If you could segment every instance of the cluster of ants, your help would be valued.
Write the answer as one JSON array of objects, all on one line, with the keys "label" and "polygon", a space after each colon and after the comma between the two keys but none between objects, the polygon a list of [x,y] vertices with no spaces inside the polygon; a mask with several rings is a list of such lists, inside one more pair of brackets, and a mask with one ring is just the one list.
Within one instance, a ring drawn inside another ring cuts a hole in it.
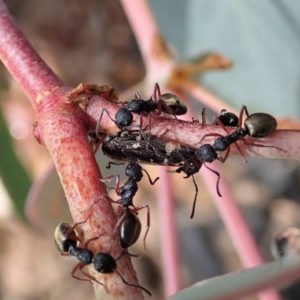
[{"label": "cluster of ants", "polygon": [[[155,84],[153,95],[147,100],[143,100],[137,93],[131,101],[122,104],[113,118],[106,109],[103,109],[94,132],[89,134],[89,138],[96,144],[102,143],[102,152],[115,161],[128,163],[125,169],[125,174],[128,178],[124,185],[120,187],[120,175],[112,175],[102,181],[106,181],[116,178],[115,190],[120,199],[112,202],[118,204],[117,213],[118,219],[115,229],[115,233],[119,238],[120,245],[125,251],[117,258],[113,258],[110,253],[102,252],[95,254],[88,248],[89,243],[99,237],[90,239],[82,245],[75,231],[77,226],[85,222],[77,223],[72,226],[66,223],[59,224],[55,231],[55,242],[58,249],[62,254],[76,257],[79,261],[72,272],[72,276],[77,279],[96,282],[104,285],[82,269],[86,266],[92,264],[97,272],[104,273],[117,273],[124,284],[141,289],[151,296],[149,291],[141,286],[127,282],[117,270],[117,260],[125,253],[130,254],[126,250],[135,243],[140,236],[141,224],[137,215],[141,209],[147,208],[147,229],[143,239],[144,243],[150,226],[150,211],[148,205],[135,206],[133,200],[144,172],[147,176],[150,184],[154,185],[158,178],[153,181],[147,172],[139,163],[148,163],[167,166],[176,167],[175,172],[185,174],[185,178],[192,177],[195,188],[195,194],[192,208],[191,217],[193,219],[198,192],[198,188],[193,175],[198,173],[203,165],[217,176],[216,189],[217,194],[221,197],[219,186],[220,174],[206,165],[216,160],[225,162],[229,154],[230,146],[235,143],[242,156],[242,152],[236,142],[243,139],[248,135],[253,138],[262,138],[271,134],[277,129],[277,123],[274,117],[265,113],[254,113],[249,115],[246,105],[242,107],[239,117],[233,113],[223,110],[213,123],[223,127],[227,135],[209,134],[203,136],[201,141],[210,136],[217,136],[212,144],[202,144],[198,149],[179,144],[175,146],[151,134],[151,128],[142,128],[142,116],[148,116],[164,114],[175,117],[187,113],[187,108],[175,94],[167,93],[161,94],[159,85]],[[101,121],[105,112],[121,131],[113,135],[103,135],[100,131]],[[140,114],[140,125],[137,129],[133,129],[133,113]],[[88,279],[82,279],[75,275],[79,269]],[[225,129],[232,126],[235,130],[230,133]],[[120,164],[116,162],[109,162],[108,169],[113,164]],[[219,154],[226,151],[223,157]],[[259,146],[266,146],[258,144],[252,144]],[[246,115],[244,122],[242,117]]]}]

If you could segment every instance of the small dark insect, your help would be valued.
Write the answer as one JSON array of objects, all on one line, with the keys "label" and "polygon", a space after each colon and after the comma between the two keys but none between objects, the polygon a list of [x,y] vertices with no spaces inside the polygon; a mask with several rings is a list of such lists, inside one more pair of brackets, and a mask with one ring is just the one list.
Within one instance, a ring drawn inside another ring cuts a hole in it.
[{"label": "small dark insect", "polygon": [[[202,139],[208,136],[218,136],[215,140],[212,146],[215,151],[227,151],[222,159],[218,158],[223,162],[226,161],[230,151],[230,146],[243,138],[248,135],[253,138],[260,138],[265,137],[271,134],[275,131],[277,127],[277,123],[276,119],[272,116],[266,113],[254,113],[250,115],[246,107],[243,104],[240,114],[239,119],[235,114],[222,110],[220,115],[216,121],[219,125],[224,126],[222,125],[228,126],[237,127],[235,131],[225,136],[217,134],[211,134],[205,135]],[[253,143],[252,145],[262,147],[274,147],[265,145]],[[237,144],[236,145],[241,155],[246,159],[243,153]],[[246,118],[244,121],[244,128],[242,128],[243,114],[245,114]],[[225,127],[223,127],[225,131],[227,131]]]},{"label": "small dark insect", "polygon": [[[122,130],[132,125],[133,119],[132,113],[136,113],[140,115],[147,115],[150,113],[157,115],[159,115],[163,112],[167,114],[170,114],[175,116],[185,114],[187,110],[186,106],[180,101],[178,97],[174,94],[169,93],[161,94],[159,86],[157,82],[154,87],[153,94],[150,99],[146,100],[142,99],[137,93],[135,98],[128,102],[126,106],[119,108],[115,116],[114,120],[106,109],[102,110],[101,114],[96,126],[96,133],[100,132],[99,131],[102,118],[105,112],[111,120]],[[138,126],[141,130],[142,124],[142,119],[140,119],[140,125]]]},{"label": "small dark insect", "polygon": [[127,248],[134,244],[137,240],[140,234],[141,230],[141,225],[137,215],[141,209],[146,208],[147,210],[147,229],[145,233],[143,241],[145,246],[145,242],[150,226],[150,210],[148,204],[136,207],[133,203],[133,198],[138,190],[138,186],[137,182],[141,181],[144,171],[151,185],[154,185],[159,178],[157,177],[153,182],[147,171],[141,167],[138,163],[134,162],[130,162],[126,167],[125,174],[129,177],[123,186],[120,187],[120,175],[112,175],[102,181],[112,180],[112,178],[116,178],[115,192],[122,198],[113,202],[119,205],[117,210],[118,216],[118,220],[115,228],[115,232],[119,231],[120,243],[123,248]]},{"label": "small dark insect", "polygon": [[[217,159],[222,162],[225,162],[229,155],[230,145],[242,139],[247,135],[257,138],[267,136],[275,131],[277,126],[276,119],[270,115],[265,113],[256,113],[249,115],[247,108],[243,106],[240,113],[240,119],[234,114],[222,109],[220,116],[217,118],[216,123],[222,126],[228,126],[237,127],[235,131],[225,136],[217,134],[211,134],[205,135],[202,139],[208,136],[218,136],[212,145],[206,144],[201,145],[196,151],[197,159],[218,177],[216,187],[217,193],[220,197],[222,196],[219,189],[220,174],[216,171],[208,167],[205,163],[211,163]],[[241,127],[242,117],[245,112],[247,117],[244,122],[245,129]],[[223,158],[217,152],[227,150]],[[257,146],[268,147],[264,145],[252,144]],[[238,149],[243,157],[244,156],[237,144]]]},{"label": "small dark insect", "polygon": [[[83,270],[87,265],[93,264],[95,271],[105,274],[112,273],[117,273],[123,282],[125,284],[132,287],[141,289],[149,295],[151,296],[151,293],[145,288],[139,285],[130,283],[125,280],[122,275],[118,272],[117,267],[117,261],[127,252],[123,252],[115,259],[108,253],[104,252],[100,252],[94,255],[92,251],[88,249],[88,245],[93,241],[99,238],[100,236],[92,238],[88,240],[84,243],[82,247],[77,246],[78,239],[74,230],[77,225],[83,223],[83,222],[76,224],[72,226],[66,223],[61,223],[56,227],[54,235],[55,243],[58,249],[62,255],[67,255],[76,257],[80,261],[73,269],[71,274],[74,279],[91,282],[93,281],[105,287],[105,285],[97,280],[96,278]],[[86,279],[82,278],[76,275],[76,273],[78,270],[88,278]]]}]

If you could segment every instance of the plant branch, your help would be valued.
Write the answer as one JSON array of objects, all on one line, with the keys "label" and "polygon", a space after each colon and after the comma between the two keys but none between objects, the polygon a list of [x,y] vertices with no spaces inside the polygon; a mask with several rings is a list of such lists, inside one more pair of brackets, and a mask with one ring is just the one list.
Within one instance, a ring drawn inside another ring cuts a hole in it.
[{"label": "plant branch", "polygon": [[[54,162],[64,189],[74,221],[79,222],[86,219],[90,215],[86,223],[82,225],[80,235],[84,241],[93,237],[100,236],[90,247],[95,253],[101,251],[110,252],[115,259],[123,251],[117,242],[113,243],[114,228],[116,223],[116,217],[111,205],[110,199],[107,197],[105,185],[100,182],[101,174],[90,145],[87,140],[87,132],[89,124],[86,114],[78,105],[64,102],[71,88],[63,86],[61,81],[38,55],[19,29],[9,14],[3,2],[0,0],[0,57],[11,74],[24,91],[37,115],[38,122],[34,132],[37,140],[47,148]],[[141,290],[125,285],[116,273],[105,277],[105,285],[108,292],[103,298],[116,297],[120,299],[142,299]],[[118,262],[118,272],[130,283],[137,284],[137,279],[128,255],[123,255]],[[104,277],[99,273],[93,275],[101,283]],[[107,101],[100,102],[100,110]],[[95,287],[101,287],[96,284]]]}]

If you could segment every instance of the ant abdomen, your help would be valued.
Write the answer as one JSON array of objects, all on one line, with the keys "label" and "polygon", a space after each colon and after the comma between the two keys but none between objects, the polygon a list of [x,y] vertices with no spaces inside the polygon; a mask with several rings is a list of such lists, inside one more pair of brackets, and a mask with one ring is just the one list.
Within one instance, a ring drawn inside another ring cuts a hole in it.
[{"label": "ant abdomen", "polygon": [[120,226],[119,230],[120,242],[122,248],[127,248],[131,246],[136,242],[140,235],[141,231],[141,223],[139,219],[135,214],[128,211],[123,221]]},{"label": "ant abdomen", "polygon": [[277,122],[275,118],[271,115],[266,113],[253,113],[246,118],[244,122],[244,125],[248,132],[250,136],[256,138],[260,138],[265,137],[276,131],[277,127]]}]

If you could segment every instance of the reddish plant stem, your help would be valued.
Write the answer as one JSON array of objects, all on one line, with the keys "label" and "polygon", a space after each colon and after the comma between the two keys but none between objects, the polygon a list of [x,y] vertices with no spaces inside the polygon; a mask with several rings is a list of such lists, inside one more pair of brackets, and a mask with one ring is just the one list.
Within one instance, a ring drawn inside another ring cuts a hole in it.
[{"label": "reddish plant stem", "polygon": [[[54,161],[63,184],[75,221],[82,221],[88,214],[86,210],[97,200],[101,200],[94,206],[92,216],[83,227],[83,235],[85,239],[101,234],[111,235],[115,224],[115,217],[109,202],[106,198],[105,187],[98,181],[101,175],[86,139],[86,129],[91,125],[86,121],[86,116],[77,106],[64,103],[64,99],[69,89],[62,86],[61,82],[41,59],[16,27],[13,21],[8,15],[4,5],[0,1],[0,57],[29,98],[34,108],[38,112],[39,124],[37,133],[49,151]],[[174,128],[176,128],[174,140],[180,140],[191,137],[191,133],[206,133],[212,130],[215,132],[221,130],[208,125],[205,130],[198,124],[180,122],[161,118],[152,118],[152,133],[159,132],[166,138],[172,139]],[[140,291],[125,286],[116,276],[110,276],[107,285],[112,293],[126,297],[130,295],[131,299],[140,298]],[[128,264],[128,259],[118,262],[118,269],[128,281],[134,283],[136,279],[134,272],[127,272],[132,268]],[[116,105],[97,99],[96,113],[93,117],[93,123],[98,119],[103,107],[110,106],[111,113],[117,109]],[[108,251],[112,241],[102,237],[94,243],[93,248]],[[116,245],[111,254],[115,257],[121,250]],[[102,125],[106,128],[110,125],[104,121]],[[164,121],[169,127],[163,127]],[[170,128],[168,132],[163,132],[166,128]],[[180,126],[185,129],[182,132]],[[195,143],[199,143],[200,137]],[[111,287],[117,283],[117,287]],[[297,153],[299,158],[299,148]]]},{"label": "reddish plant stem", "polygon": [[[0,58],[28,97],[34,109],[37,113],[38,124],[34,131],[37,138],[48,150],[58,171],[74,221],[79,222],[91,216],[81,228],[80,236],[85,240],[96,236],[100,238],[91,244],[91,249],[95,252],[101,251],[110,252],[113,257],[118,257],[122,250],[116,241],[111,248],[116,218],[110,202],[107,197],[105,186],[99,181],[101,175],[93,153],[87,139],[88,120],[85,113],[77,106],[63,102],[71,88],[62,87],[62,82],[51,70],[39,56],[17,27],[2,1],[0,1]],[[142,299],[141,290],[125,285],[115,273],[105,277],[105,285],[109,295],[105,297],[114,297],[120,299]],[[124,255],[118,262],[118,270],[128,282],[137,284],[137,278],[130,261],[129,256]],[[102,282],[102,275],[93,273],[97,280]],[[89,210],[96,200],[96,204]]]},{"label": "reddish plant stem", "polygon": [[[181,277],[180,275],[179,252],[179,245],[177,236],[175,210],[176,203],[173,201],[174,197],[172,191],[171,180],[166,168],[161,166],[159,169],[159,175],[160,179],[158,183],[159,183],[157,194],[158,200],[157,198],[158,211],[163,212],[165,214],[160,213],[159,216],[160,218],[159,223],[162,224],[160,230],[160,237],[162,253],[162,259],[161,257],[164,283],[165,296],[169,296],[173,294],[178,291],[181,287],[180,281]],[[172,201],[168,201],[169,198]]]},{"label": "reddish plant stem", "polygon": [[61,80],[57,77],[36,52],[17,26],[4,5],[3,1],[0,1],[0,50],[1,60],[14,78],[20,85],[30,101],[34,109],[36,110],[40,99],[43,97],[43,93],[48,93],[62,85]]}]

